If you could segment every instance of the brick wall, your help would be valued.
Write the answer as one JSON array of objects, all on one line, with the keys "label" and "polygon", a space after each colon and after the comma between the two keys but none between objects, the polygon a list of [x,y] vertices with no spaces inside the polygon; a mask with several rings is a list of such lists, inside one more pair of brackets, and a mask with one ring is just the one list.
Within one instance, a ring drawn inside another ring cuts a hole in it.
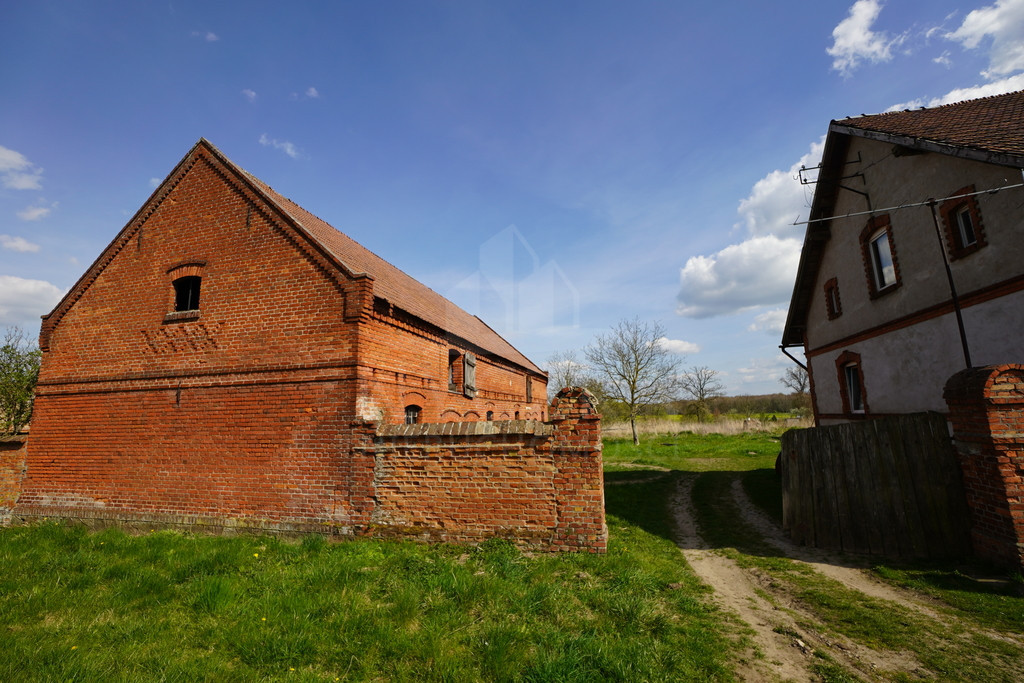
[{"label": "brick wall", "polygon": [[494,536],[503,536],[542,550],[583,550],[603,553],[607,544],[604,510],[600,425],[592,397],[585,389],[564,389],[551,404],[551,422],[514,421],[403,425],[381,425],[372,444],[360,449],[374,459],[374,507],[370,531],[374,534],[470,543]]},{"label": "brick wall", "polygon": [[[325,253],[201,144],[125,227],[42,325],[40,340],[43,356],[24,477],[11,515],[23,520],[51,517],[126,523],[227,527],[354,534],[376,528],[375,456],[367,450],[379,423],[402,423],[406,404],[421,405],[424,420],[483,420],[490,410],[496,419],[545,415],[544,375],[532,375],[534,401],[526,401],[526,369],[449,339],[444,333],[373,298],[373,280],[326,261]],[[489,462],[479,470],[499,479],[518,469],[525,479],[511,498],[489,499],[490,504],[524,505],[539,470],[530,448],[540,448],[559,479],[551,481],[551,495],[571,501],[553,522],[537,512],[545,528],[568,529],[595,523],[569,509],[601,496],[599,447],[580,445],[596,415],[576,415],[563,420],[578,435],[560,447],[512,443],[475,453],[476,440],[459,445],[461,457]],[[451,348],[477,355],[477,395],[470,398],[448,388],[447,355]],[[198,309],[176,310],[175,279],[201,277]],[[509,513],[508,524],[528,534],[536,527]],[[394,462],[396,482],[404,465]],[[472,526],[467,516],[451,522]],[[480,536],[476,527],[463,538]]]},{"label": "brick wall", "polygon": [[0,437],[0,524],[6,524],[9,519],[11,510],[18,500],[21,488],[21,482],[25,471],[26,437],[21,435]]},{"label": "brick wall", "polygon": [[[395,311],[383,312],[375,311],[360,323],[359,360],[362,398],[360,414],[369,419],[381,419],[387,423],[404,423],[404,406],[417,405],[422,408],[421,422],[442,422],[484,420],[490,410],[495,420],[527,419],[543,420],[546,416],[546,378],[474,348],[467,347],[464,342],[446,338],[443,333]],[[462,359],[467,352],[476,355],[476,396],[468,397],[463,393]],[[454,390],[449,387],[449,354],[452,350],[458,353]],[[527,402],[527,377],[532,383],[532,400]]]},{"label": "brick wall", "polygon": [[972,539],[975,552],[978,556],[1005,566],[1024,570],[1024,440],[1024,365],[998,365],[961,371],[949,379],[944,392],[954,433],[954,441],[961,464],[972,524]]}]

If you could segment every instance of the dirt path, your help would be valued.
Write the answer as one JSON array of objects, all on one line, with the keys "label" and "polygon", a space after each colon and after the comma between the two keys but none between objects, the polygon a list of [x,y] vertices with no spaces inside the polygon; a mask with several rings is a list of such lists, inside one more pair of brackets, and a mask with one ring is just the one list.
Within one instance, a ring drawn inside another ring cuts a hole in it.
[{"label": "dirt path", "polygon": [[[736,669],[737,675],[746,681],[821,681],[812,667],[821,660],[814,654],[815,650],[822,652],[867,680],[877,679],[876,672],[903,673],[914,679],[921,674],[920,665],[912,655],[872,650],[842,638],[828,636],[808,625],[817,623],[814,615],[806,612],[778,587],[772,578],[759,570],[742,568],[734,561],[708,547],[701,537],[693,515],[691,492],[697,474],[681,477],[672,502],[677,528],[677,542],[687,561],[702,580],[714,590],[714,599],[724,610],[749,628],[752,645]],[[731,491],[745,522],[757,529],[785,556],[808,564],[816,571],[868,596],[893,602],[933,619],[942,621],[940,614],[921,597],[894,588],[871,578],[862,568],[840,563],[836,557],[792,545],[773,522],[750,503],[737,479]]]}]

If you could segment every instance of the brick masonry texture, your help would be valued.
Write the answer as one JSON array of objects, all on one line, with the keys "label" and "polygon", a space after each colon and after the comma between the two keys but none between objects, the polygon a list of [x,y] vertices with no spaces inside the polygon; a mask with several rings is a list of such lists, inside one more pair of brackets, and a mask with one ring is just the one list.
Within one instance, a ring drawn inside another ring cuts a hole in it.
[{"label": "brick masonry texture", "polygon": [[[561,394],[547,424],[546,376],[514,350],[483,324],[452,307],[453,329],[465,330],[472,340],[444,329],[435,294],[388,266],[389,286],[410,302],[424,301],[430,322],[376,294],[374,275],[348,269],[328,247],[293,218],[300,211],[243,172],[201,140],[44,321],[39,339],[43,354],[31,434],[24,448],[0,450],[0,510],[21,521],[50,517],[128,524],[154,524],[339,534],[411,535],[468,542],[502,534],[545,549],[605,549],[599,422],[589,396],[577,390]],[[175,278],[202,278],[197,309],[176,312]],[[416,435],[402,431],[408,405],[421,408]],[[462,363],[474,358],[476,393],[467,390]]]},{"label": "brick masonry texture", "polygon": [[961,464],[968,503],[972,517],[972,539],[977,556],[1005,566],[1024,571],[1024,365],[999,365],[964,370],[951,377],[946,385],[944,394],[954,432],[954,441]]}]

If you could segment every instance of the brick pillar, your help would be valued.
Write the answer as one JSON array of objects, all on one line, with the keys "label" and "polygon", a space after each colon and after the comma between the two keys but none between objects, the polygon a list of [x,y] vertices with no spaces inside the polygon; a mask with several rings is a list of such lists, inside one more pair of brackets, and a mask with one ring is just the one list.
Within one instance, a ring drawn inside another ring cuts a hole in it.
[{"label": "brick pillar", "polygon": [[607,530],[604,514],[603,474],[600,417],[596,410],[597,400],[588,390],[577,387],[570,387],[561,390],[552,401],[549,421],[555,427],[550,446],[557,473],[556,488],[558,492],[558,520],[554,543],[556,549],[582,549],[603,553],[607,548]]},{"label": "brick pillar", "polygon": [[952,376],[947,382],[944,394],[954,432],[954,442],[963,473],[965,490],[972,517],[972,541],[976,555],[1001,565],[1024,570],[1024,410],[1024,365],[999,365],[965,370]]}]

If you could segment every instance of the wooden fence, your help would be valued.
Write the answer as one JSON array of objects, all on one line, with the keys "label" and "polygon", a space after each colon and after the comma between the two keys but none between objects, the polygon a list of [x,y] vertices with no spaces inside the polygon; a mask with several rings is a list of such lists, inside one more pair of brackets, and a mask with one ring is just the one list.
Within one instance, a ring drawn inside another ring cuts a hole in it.
[{"label": "wooden fence", "polygon": [[945,417],[936,413],[923,413],[801,430],[792,430],[783,434],[780,464],[783,494],[783,525],[795,542],[816,547],[892,557],[957,557],[971,554],[970,519],[963,487],[960,466],[953,449]]}]

